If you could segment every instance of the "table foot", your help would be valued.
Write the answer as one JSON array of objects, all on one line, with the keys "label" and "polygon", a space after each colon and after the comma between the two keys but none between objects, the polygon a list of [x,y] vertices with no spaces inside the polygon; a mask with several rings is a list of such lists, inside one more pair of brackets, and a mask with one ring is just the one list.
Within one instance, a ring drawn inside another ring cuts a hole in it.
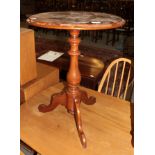
[{"label": "table foot", "polygon": [[62,91],[62,92],[54,94],[51,96],[50,104],[48,105],[43,104],[39,105],[38,109],[39,109],[40,112],[45,112],[43,113],[48,112],[54,110],[59,104],[66,105],[66,95],[65,91]]},{"label": "table foot", "polygon": [[79,136],[81,143],[84,148],[88,147],[87,146],[86,138],[82,128],[82,124],[80,110],[80,101],[77,99],[74,100],[75,106],[75,114],[74,112],[75,120],[76,124]]},{"label": "table foot", "polygon": [[80,42],[80,39],[78,38],[80,30],[70,30],[70,35],[71,35],[69,39],[70,45],[71,47],[68,53],[70,56],[70,66],[67,75],[67,85],[66,89],[63,90],[62,93],[57,93],[59,94],[52,95],[50,104],[48,105],[41,105],[38,107],[40,112],[48,112],[55,109],[59,104],[61,104],[65,106],[68,112],[74,115],[77,128],[80,140],[83,147],[86,148],[87,144],[86,142],[86,138],[82,128],[82,124],[80,110],[80,105],[81,101],[86,104],[89,105],[95,104],[96,100],[94,97],[88,97],[88,95],[86,91],[83,91],[78,88],[79,85],[81,80],[81,75],[78,66],[78,56],[80,55],[80,51],[78,50],[78,46]]},{"label": "table foot", "polygon": [[96,101],[95,97],[91,96],[89,98],[87,92],[82,90],[78,90],[78,93],[76,93],[80,95],[75,96],[68,92],[67,92],[65,88],[62,92],[54,94],[51,96],[51,100],[49,105],[42,104],[38,106],[39,111],[44,113],[47,112],[54,110],[60,104],[65,106],[68,112],[74,115],[75,120],[79,137],[83,148],[85,148],[87,147],[86,138],[82,128],[82,123],[81,118],[80,107],[81,101],[86,104],[89,105],[91,105],[95,103]]},{"label": "table foot", "polygon": [[96,98],[92,96],[88,97],[88,95],[86,91],[81,90],[81,101],[86,104],[88,105],[92,105],[95,104],[96,100]]}]

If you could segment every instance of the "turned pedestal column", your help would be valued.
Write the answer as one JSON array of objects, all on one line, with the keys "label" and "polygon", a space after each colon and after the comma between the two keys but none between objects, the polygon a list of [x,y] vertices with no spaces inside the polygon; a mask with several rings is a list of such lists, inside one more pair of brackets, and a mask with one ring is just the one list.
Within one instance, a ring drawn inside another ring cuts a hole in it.
[{"label": "turned pedestal column", "polygon": [[47,105],[43,104],[38,107],[40,112],[48,112],[53,110],[60,104],[65,106],[68,112],[74,115],[77,128],[81,143],[84,148],[86,147],[86,138],[82,128],[81,116],[80,111],[80,103],[82,102],[89,105],[94,104],[97,100],[93,97],[88,97],[87,93],[84,91],[80,90],[78,86],[79,86],[81,79],[80,70],[79,72],[78,63],[78,57],[80,53],[78,49],[78,46],[80,42],[80,39],[78,38],[80,30],[102,30],[106,29],[117,28],[123,25],[124,25],[125,21],[121,18],[117,16],[105,13],[89,12],[67,11],[63,12],[51,12],[41,13],[34,15],[30,16],[27,20],[27,21],[30,25],[44,28],[53,29],[60,29],[67,30],[70,32],[70,36],[69,41],[71,47],[68,53],[70,56],[70,65],[69,70],[67,74],[67,86],[59,93],[54,94],[51,96],[51,100],[49,105]]},{"label": "turned pedestal column", "polygon": [[46,105],[42,104],[38,106],[40,112],[48,112],[55,109],[59,104],[61,104],[65,106],[68,112],[74,115],[77,128],[80,139],[81,142],[83,147],[86,147],[86,138],[82,128],[81,116],[80,111],[80,105],[81,101],[86,104],[90,105],[95,103],[96,101],[97,100],[93,97],[92,96],[88,98],[88,96],[86,92],[79,89],[79,85],[81,80],[81,77],[80,72],[78,66],[78,57],[80,53],[78,49],[78,46],[80,42],[80,39],[78,38],[79,32],[79,30],[70,30],[70,36],[69,40],[71,48],[70,49],[68,52],[68,53],[70,56],[70,65],[69,70],[67,74],[67,85],[62,92],[52,95],[51,100],[49,105]]}]

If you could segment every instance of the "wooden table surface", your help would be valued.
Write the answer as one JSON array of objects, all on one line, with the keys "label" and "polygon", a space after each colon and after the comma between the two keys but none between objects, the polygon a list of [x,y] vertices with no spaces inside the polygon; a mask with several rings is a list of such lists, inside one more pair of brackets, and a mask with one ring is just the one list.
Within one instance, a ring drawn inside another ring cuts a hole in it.
[{"label": "wooden table surface", "polygon": [[27,20],[27,22],[31,25],[39,27],[54,29],[77,30],[100,30],[116,28],[123,26],[125,24],[125,20],[118,16],[110,14],[97,12],[93,12],[77,11],[58,11],[56,12],[50,12],[40,13],[30,16]]},{"label": "wooden table surface", "polygon": [[92,90],[81,87],[82,89],[87,91],[89,95],[95,96],[97,101],[94,105],[89,106],[82,103],[80,108],[83,120],[83,128],[86,134],[87,140],[87,148],[85,149],[81,146],[78,135],[74,119],[72,115],[66,112],[66,109],[62,106],[60,106],[53,111],[48,113],[42,113],[38,111],[38,105],[42,103],[49,104],[51,95],[53,93],[60,92],[64,84],[60,83],[41,92],[35,96],[25,103],[21,105],[20,131],[21,135],[21,140],[27,144],[38,152],[43,155],[94,155],[133,155],[133,148],[131,144],[131,136],[130,132],[131,128],[130,109],[130,103],[126,101],[102,94]]},{"label": "wooden table surface", "polygon": [[24,155],[24,154],[20,149],[20,155]]}]

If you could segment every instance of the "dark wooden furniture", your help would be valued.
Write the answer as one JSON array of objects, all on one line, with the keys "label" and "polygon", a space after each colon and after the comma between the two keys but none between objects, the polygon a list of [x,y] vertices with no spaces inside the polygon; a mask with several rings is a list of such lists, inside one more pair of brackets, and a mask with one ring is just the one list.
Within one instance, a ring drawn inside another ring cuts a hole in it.
[{"label": "dark wooden furniture", "polygon": [[55,109],[59,104],[61,104],[65,106],[68,112],[74,115],[75,116],[75,120],[77,127],[78,133],[83,147],[85,148],[87,144],[86,142],[86,138],[82,128],[81,116],[80,111],[80,105],[81,101],[89,105],[94,104],[96,101],[95,97],[88,97],[87,92],[79,89],[79,84],[81,80],[81,75],[78,66],[78,56],[80,55],[80,51],[78,50],[78,46],[80,42],[79,36],[80,30],[96,30],[109,29],[116,28],[122,26],[125,22],[122,18],[109,14],[104,13],[86,12],[45,12],[47,13],[42,13],[30,16],[27,20],[27,21],[30,25],[51,29],[60,29],[67,30],[70,32],[70,36],[69,40],[71,48],[68,52],[70,56],[70,63],[69,70],[67,74],[67,86],[64,90],[59,93],[52,95],[50,104],[48,105],[43,104],[39,106],[39,111],[44,112],[48,112]]},{"label": "dark wooden furniture", "polygon": [[[98,84],[98,83],[101,79],[103,74],[104,68],[104,64],[101,60],[91,57],[84,55],[80,55],[79,58],[79,67],[81,75],[81,80],[80,84],[83,86],[96,90],[97,90]],[[69,66],[69,57],[66,53],[59,58],[52,62],[50,62],[42,60],[36,60],[39,62],[50,65],[51,66],[55,66],[59,68],[60,74],[60,78],[64,80],[66,80],[66,77]],[[43,54],[42,53],[38,55],[38,56]]]},{"label": "dark wooden furniture", "polygon": [[124,35],[128,36],[133,33],[134,29],[134,0],[108,0],[108,12],[122,17],[126,22],[122,28],[120,28],[112,30],[112,39],[110,39],[110,31],[107,31],[106,45],[107,44],[110,42],[112,42],[112,45],[116,44],[114,43],[119,40],[119,34],[122,32]]},{"label": "dark wooden furniture", "polygon": [[40,113],[37,108],[41,101],[47,104],[50,100],[51,93],[59,92],[64,86],[61,82],[39,93],[32,98],[27,102],[20,106],[20,136],[21,140],[42,155],[134,155],[134,150],[131,144],[132,134],[130,133],[131,129],[131,119],[130,117],[131,113],[130,106],[130,102],[123,100],[107,95],[98,92],[93,90],[82,87],[80,88],[86,91],[91,95],[94,95],[96,98],[96,104],[89,106],[81,104],[81,113],[86,115],[83,118],[83,127],[86,133],[88,144],[87,149],[83,150],[78,139],[76,130],[72,116],[66,114],[65,109],[60,106],[51,113]]},{"label": "dark wooden furniture", "polygon": [[25,21],[25,19],[27,15],[31,15],[35,13],[35,8],[36,4],[35,6],[35,0],[20,0],[20,19],[21,21]]}]

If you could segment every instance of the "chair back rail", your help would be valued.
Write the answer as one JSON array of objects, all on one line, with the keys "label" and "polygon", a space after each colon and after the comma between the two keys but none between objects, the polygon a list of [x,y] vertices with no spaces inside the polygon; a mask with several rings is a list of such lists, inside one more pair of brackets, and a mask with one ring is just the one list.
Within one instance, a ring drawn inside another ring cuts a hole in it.
[{"label": "chair back rail", "polygon": [[[112,96],[116,96],[118,98],[123,97],[121,98],[125,100],[127,94],[128,86],[129,88],[129,83],[131,76],[131,60],[126,58],[119,58],[111,62],[111,63],[106,70],[102,78],[98,87],[98,92],[102,92],[104,93]],[[112,82],[111,87],[109,90],[110,84],[111,81],[110,81],[111,77],[113,79]],[[123,66],[121,68],[120,66],[123,62]],[[122,96],[121,90],[123,90],[123,94]],[[114,68],[114,74],[112,74],[113,72],[112,68],[113,70]],[[103,86],[105,86],[104,91],[103,90]],[[121,70],[121,72],[118,72],[118,70]],[[126,73],[126,78],[125,76]],[[113,75],[114,77],[111,76]],[[119,81],[118,79],[119,77]],[[117,84],[117,88],[116,87]],[[116,90],[117,89],[117,93]],[[128,65],[130,66],[127,66]]]}]

